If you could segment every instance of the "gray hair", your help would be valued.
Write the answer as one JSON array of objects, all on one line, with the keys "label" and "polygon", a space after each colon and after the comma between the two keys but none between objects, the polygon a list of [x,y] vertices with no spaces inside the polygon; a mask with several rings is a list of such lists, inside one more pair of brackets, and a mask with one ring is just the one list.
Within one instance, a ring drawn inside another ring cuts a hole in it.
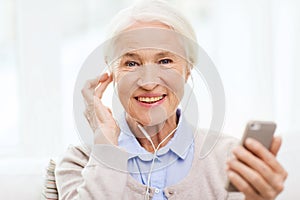
[{"label": "gray hair", "polygon": [[141,0],[129,7],[120,11],[112,20],[107,30],[107,38],[111,38],[118,35],[124,31],[136,22],[146,22],[157,21],[162,23],[170,27],[171,29],[185,37],[191,41],[188,43],[194,43],[194,44],[187,44],[189,53],[189,62],[193,64],[196,62],[197,52],[195,48],[195,44],[197,40],[196,35],[193,28],[187,19],[174,7],[170,5],[170,3],[163,0]]}]

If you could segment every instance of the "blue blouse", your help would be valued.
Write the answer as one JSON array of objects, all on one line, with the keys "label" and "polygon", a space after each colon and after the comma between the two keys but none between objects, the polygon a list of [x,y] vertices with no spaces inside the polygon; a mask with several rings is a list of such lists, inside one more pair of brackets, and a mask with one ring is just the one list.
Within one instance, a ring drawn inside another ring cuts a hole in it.
[{"label": "blue blouse", "polygon": [[[166,146],[163,147],[158,150],[150,180],[150,187],[155,187],[153,200],[162,200],[167,199],[163,191],[165,187],[176,184],[188,174],[192,164],[194,151],[194,134],[182,115],[179,108],[176,113],[179,119],[178,123],[178,127],[173,136]],[[126,121],[125,114],[119,120],[119,124],[121,131],[119,138],[119,146],[125,149],[130,155],[128,159],[128,170],[133,178],[142,184],[147,185],[149,173],[154,155],[143,148],[131,131]]]}]

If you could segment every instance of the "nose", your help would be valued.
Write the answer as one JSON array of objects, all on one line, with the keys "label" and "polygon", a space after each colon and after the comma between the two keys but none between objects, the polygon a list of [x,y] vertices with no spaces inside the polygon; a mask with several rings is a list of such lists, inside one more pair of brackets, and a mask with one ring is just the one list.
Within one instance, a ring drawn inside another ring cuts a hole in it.
[{"label": "nose", "polygon": [[154,89],[157,85],[156,83],[152,82],[147,82],[149,83],[144,83],[140,85],[139,86],[145,90],[150,91]]},{"label": "nose", "polygon": [[143,68],[140,74],[140,77],[137,83],[138,85],[139,86],[146,90],[153,90],[158,84],[158,73],[157,68],[156,66],[146,65],[141,68]]}]

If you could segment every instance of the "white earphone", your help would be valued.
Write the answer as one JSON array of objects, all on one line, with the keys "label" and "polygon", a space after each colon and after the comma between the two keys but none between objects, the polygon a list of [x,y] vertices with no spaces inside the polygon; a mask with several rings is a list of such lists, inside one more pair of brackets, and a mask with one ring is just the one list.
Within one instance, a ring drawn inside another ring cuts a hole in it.
[{"label": "white earphone", "polygon": [[150,191],[151,175],[153,170],[154,164],[155,159],[157,155],[157,152],[161,144],[163,144],[166,140],[168,138],[177,130],[178,126],[174,129],[160,142],[156,148],[150,136],[143,127],[139,124],[137,125],[140,130],[146,138],[151,144],[154,150],[153,158],[152,161],[150,169],[148,176],[146,191],[145,200],[149,200],[150,198]]}]

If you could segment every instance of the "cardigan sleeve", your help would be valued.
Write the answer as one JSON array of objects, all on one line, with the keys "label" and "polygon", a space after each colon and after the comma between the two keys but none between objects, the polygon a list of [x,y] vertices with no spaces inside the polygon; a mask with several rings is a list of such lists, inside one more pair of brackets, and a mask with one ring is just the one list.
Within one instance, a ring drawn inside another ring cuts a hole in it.
[{"label": "cardigan sleeve", "polygon": [[56,182],[60,200],[85,200],[100,199],[104,200],[109,199],[124,199],[123,195],[127,180],[127,175],[126,171],[127,167],[127,157],[124,151],[120,150],[119,148],[112,145],[95,145],[89,155],[83,147],[69,147],[67,151],[57,166],[55,172]]}]

